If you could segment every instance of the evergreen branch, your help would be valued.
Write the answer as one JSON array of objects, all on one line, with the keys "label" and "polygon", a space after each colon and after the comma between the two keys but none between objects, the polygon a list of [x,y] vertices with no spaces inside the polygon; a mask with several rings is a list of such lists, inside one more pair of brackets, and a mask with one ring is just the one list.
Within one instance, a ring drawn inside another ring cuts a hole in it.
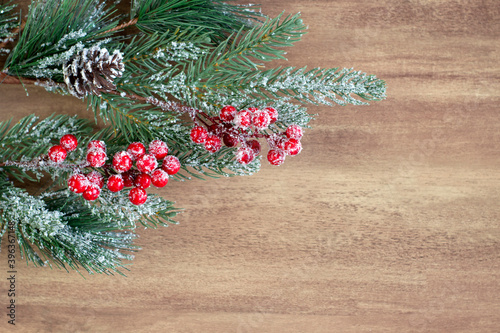
[{"label": "evergreen branch", "polygon": [[[14,37],[21,32],[24,28],[26,22],[23,20],[18,24],[13,21],[18,21],[15,16],[9,16],[13,14],[11,13],[16,6],[17,5],[0,5],[0,53],[9,53],[11,49],[4,49],[9,43],[14,41]],[[12,29],[12,31],[8,30]]]},{"label": "evergreen branch", "polygon": [[[31,115],[21,119],[21,120],[9,129],[10,121],[0,122],[0,146],[2,149],[0,155],[0,160],[3,166],[0,170],[20,181],[24,179],[35,180],[35,178],[26,172],[34,170],[27,165],[23,165],[22,162],[26,162],[37,158],[41,155],[45,154],[52,145],[59,140],[62,135],[71,133],[78,137],[87,136],[92,130],[89,121],[63,115],[53,115],[38,122],[38,117]],[[56,177],[67,171],[60,169],[51,168],[51,164],[47,163],[44,167],[54,171],[53,176]],[[8,161],[18,161],[22,163],[18,165],[9,165]],[[42,177],[41,170],[35,172],[35,176],[38,178]]]},{"label": "evergreen branch", "polygon": [[98,199],[99,205],[92,204],[88,202],[83,203],[88,206],[92,213],[106,219],[113,219],[118,224],[119,228],[128,228],[135,229],[139,223],[146,227],[153,228],[160,226],[167,226],[170,224],[178,224],[172,218],[176,216],[181,210],[174,207],[174,203],[154,194],[149,194],[147,201],[143,204],[138,206],[131,203],[128,197],[128,194],[123,191],[114,193],[109,191],[103,191]]},{"label": "evergreen branch", "polygon": [[[113,28],[117,25],[117,20],[111,17],[113,13],[112,7],[105,8],[106,4],[96,0],[47,0],[33,2],[29,11],[25,27],[17,44],[10,54],[5,65],[6,71],[10,74],[26,77],[32,77],[53,78],[55,74],[60,74],[60,69],[55,71],[43,70],[48,68],[58,67],[73,53],[85,47],[96,43],[95,39],[102,30],[106,31]],[[102,40],[101,43],[109,43],[109,40]],[[37,67],[37,71],[33,71],[33,67]]]},{"label": "evergreen branch", "polygon": [[215,49],[187,67],[188,85],[194,85],[198,87],[219,85],[234,81],[239,75],[256,70],[263,64],[255,63],[251,58],[263,61],[270,61],[276,59],[286,59],[283,55],[285,51],[277,48],[293,46],[293,43],[299,40],[304,33],[306,28],[300,18],[300,13],[293,16],[289,15],[282,20],[282,13],[275,18],[267,20],[265,23],[258,27],[254,27],[246,33],[241,29],[232,39],[228,38]]},{"label": "evergreen branch", "polygon": [[19,27],[16,27],[17,23],[16,24],[17,19],[13,12],[16,6],[17,5],[11,5],[11,1],[6,4],[0,4],[0,53],[4,52],[9,54],[10,50],[4,49],[7,44],[12,41],[14,36],[19,32]]},{"label": "evergreen branch", "polygon": [[39,82],[39,80],[25,77],[22,78],[18,76],[10,75],[4,72],[0,72],[0,83],[5,84],[35,84]]},{"label": "evergreen branch", "polygon": [[20,26],[19,26],[13,29],[8,38],[3,39],[3,40],[0,44],[0,50],[4,48],[9,44],[7,43],[14,41],[13,36],[17,35],[19,33],[23,30],[26,23],[24,20],[22,20]]},{"label": "evergreen branch", "polygon": [[135,0],[132,5],[131,10],[131,17],[138,18],[137,27],[141,30],[149,34],[156,33],[164,33],[168,31],[174,31],[178,29],[182,31],[190,31],[194,29],[201,29],[200,33],[204,34],[209,33],[212,40],[216,43],[226,39],[227,35],[242,29],[247,30],[258,22],[264,16],[256,11],[257,7],[251,5],[245,6],[228,4],[221,1],[201,0],[174,0],[166,2],[161,0]]},{"label": "evergreen branch", "polygon": [[180,211],[171,202],[151,194],[144,206],[135,206],[129,202],[127,194],[105,191],[99,200],[99,204],[92,204],[66,190],[52,193],[37,198],[13,186],[5,180],[0,179],[0,216],[1,226],[0,239],[6,228],[6,221],[14,221],[21,252],[28,262],[33,262],[35,266],[55,265],[66,270],[70,268],[78,271],[82,268],[89,273],[124,274],[118,269],[125,268],[121,260],[125,259],[132,260],[131,256],[122,251],[132,252],[138,248],[131,243],[137,237],[133,232],[138,222],[147,227],[167,226],[176,221],[172,220]]},{"label": "evergreen branch", "polygon": [[[109,232],[110,228],[117,229],[117,225],[110,219],[102,220],[100,216],[91,213],[90,209],[78,203],[72,195],[68,196],[60,195],[55,197],[38,198],[10,185],[3,189],[0,198],[0,216],[3,221],[12,221],[15,225],[15,231],[22,254],[28,262],[32,262],[37,266],[42,266],[54,264],[58,267],[66,269],[70,268],[78,271],[82,268],[91,274],[95,272],[109,274],[117,273],[122,274],[119,269],[124,268],[121,259],[131,259],[131,256],[119,251],[135,251],[136,247],[131,244],[132,240],[137,236],[130,232],[114,233]],[[84,223],[91,227],[86,229],[79,227]]]},{"label": "evergreen branch", "polygon": [[361,100],[370,101],[381,100],[385,98],[385,82],[372,75],[368,75],[352,69],[325,69],[317,68],[307,71],[305,67],[297,69],[290,67],[272,69],[267,71],[256,71],[242,74],[240,79],[230,86],[216,87],[218,92],[229,94],[237,90],[244,92],[255,99],[278,99],[286,96],[304,104],[308,103],[332,105],[331,101],[341,105],[351,104],[358,105],[367,103]]}]

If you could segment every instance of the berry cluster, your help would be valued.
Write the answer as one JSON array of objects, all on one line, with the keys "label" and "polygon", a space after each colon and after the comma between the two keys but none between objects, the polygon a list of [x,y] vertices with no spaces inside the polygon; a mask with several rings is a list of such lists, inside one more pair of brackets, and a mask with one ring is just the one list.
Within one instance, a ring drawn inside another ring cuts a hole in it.
[{"label": "berry cluster", "polygon": [[76,149],[78,144],[77,139],[73,134],[67,134],[62,136],[60,140],[60,144],[53,146],[49,149],[48,156],[50,160],[56,163],[62,163],[66,159],[67,153]]},{"label": "berry cluster", "polygon": [[283,163],[286,155],[294,156],[300,153],[302,149],[302,146],[300,140],[303,135],[302,128],[297,125],[290,125],[284,133],[278,135],[274,135],[267,139],[271,148],[268,152],[267,158],[270,163],[277,166]]},{"label": "berry cluster", "polygon": [[[68,181],[68,188],[75,193],[81,193],[84,199],[92,201],[98,198],[105,183],[111,192],[118,192],[127,187],[132,187],[129,192],[129,200],[136,205],[140,205],[146,202],[147,198],[146,189],[152,185],[159,188],[163,187],[168,183],[169,175],[174,175],[179,171],[181,165],[179,159],[172,155],[168,155],[168,147],[166,143],[160,140],[155,140],[150,143],[147,152],[144,144],[137,142],[131,143],[125,151],[121,151],[114,154],[111,164],[106,164],[107,159],[106,146],[103,141],[93,140],[87,146],[86,163],[83,167],[88,166],[95,168],[103,168],[102,172],[94,171],[84,174],[79,171],[71,176]],[[56,163],[61,163],[66,157],[67,151],[75,150],[78,143],[74,135],[68,134],[61,138],[60,145],[49,148],[49,159]],[[163,161],[159,167],[159,160]]]},{"label": "berry cluster", "polygon": [[281,165],[284,161],[286,155],[296,155],[301,152],[302,147],[300,141],[302,134],[302,128],[297,125],[292,125],[287,128],[285,132],[279,133],[268,134],[264,131],[277,121],[278,117],[278,111],[271,107],[260,109],[253,107],[239,111],[233,106],[224,106],[221,110],[218,117],[210,117],[201,112],[200,113],[213,123],[209,125],[205,123],[206,128],[200,125],[193,127],[190,134],[190,138],[194,143],[203,144],[205,149],[210,152],[214,153],[221,149],[223,144],[229,147],[236,147],[239,143],[240,145],[236,151],[236,160],[240,163],[245,165],[253,161],[260,152],[262,148],[257,138],[265,138],[271,148],[268,153],[267,158],[272,165]]}]

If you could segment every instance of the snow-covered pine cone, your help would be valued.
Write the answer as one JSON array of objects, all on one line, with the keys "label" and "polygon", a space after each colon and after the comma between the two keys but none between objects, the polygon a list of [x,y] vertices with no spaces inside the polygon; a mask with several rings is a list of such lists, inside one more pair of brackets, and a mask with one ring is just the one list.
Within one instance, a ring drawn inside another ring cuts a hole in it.
[{"label": "snow-covered pine cone", "polygon": [[116,90],[116,86],[112,82],[117,77],[121,77],[124,71],[123,57],[119,50],[115,50],[111,56],[107,49],[95,46],[89,49],[84,49],[72,59],[63,65],[64,80],[71,94],[79,98],[83,98],[88,94],[94,94],[100,96],[102,92],[107,92]]}]

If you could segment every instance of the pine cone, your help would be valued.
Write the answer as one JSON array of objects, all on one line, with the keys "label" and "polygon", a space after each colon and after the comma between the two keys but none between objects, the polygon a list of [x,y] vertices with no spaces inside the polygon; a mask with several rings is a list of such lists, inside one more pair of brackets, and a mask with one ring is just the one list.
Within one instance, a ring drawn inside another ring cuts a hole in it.
[{"label": "pine cone", "polygon": [[122,76],[124,70],[123,57],[119,50],[115,50],[111,56],[107,49],[95,46],[89,49],[84,49],[76,56],[71,60],[66,63],[63,67],[64,80],[68,87],[69,92],[73,95],[79,98],[83,98],[88,94],[93,94],[100,96],[102,92],[116,91],[116,87],[113,83],[113,79]]}]

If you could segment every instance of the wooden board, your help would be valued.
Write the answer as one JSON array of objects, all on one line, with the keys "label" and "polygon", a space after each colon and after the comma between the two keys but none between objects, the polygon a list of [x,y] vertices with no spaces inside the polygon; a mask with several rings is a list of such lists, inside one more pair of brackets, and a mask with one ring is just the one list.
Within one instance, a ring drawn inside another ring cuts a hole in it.
[{"label": "wooden board", "polygon": [[[500,6],[498,1],[360,0],[263,1],[263,11],[270,14],[301,12],[310,31],[296,47],[288,50],[290,66],[353,67],[387,80],[388,100],[363,107],[310,107],[310,111],[319,115],[303,138],[304,151],[278,168],[267,165],[253,177],[172,183],[161,193],[187,210],[179,217],[180,225],[158,230],[141,230],[138,243],[141,247],[127,277],[81,276],[56,270],[20,266],[17,276],[17,323],[15,329],[6,325],[7,285],[5,243],[0,256],[0,331],[39,332],[456,332],[496,332],[500,330],[500,208],[500,108]],[[79,100],[50,94],[39,88],[29,88],[29,98],[19,86],[0,86],[1,119],[32,114],[73,113],[90,117]]]}]

